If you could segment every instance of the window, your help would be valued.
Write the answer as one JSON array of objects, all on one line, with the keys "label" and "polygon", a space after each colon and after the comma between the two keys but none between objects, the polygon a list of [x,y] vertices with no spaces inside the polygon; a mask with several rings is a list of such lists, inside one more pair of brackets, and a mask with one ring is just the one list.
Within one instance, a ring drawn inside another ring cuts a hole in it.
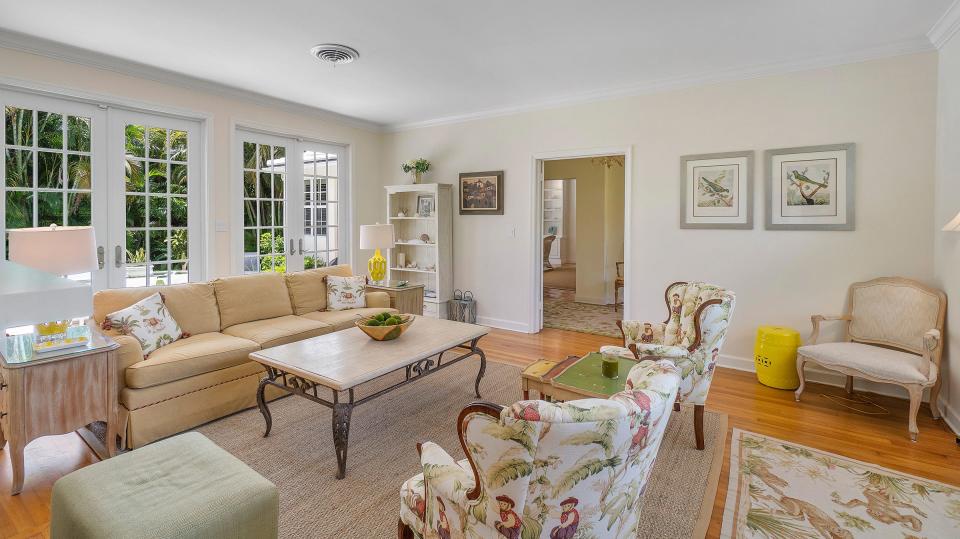
[{"label": "window", "polygon": [[340,263],[344,258],[345,231],[349,229],[346,217],[344,196],[347,176],[343,161],[346,149],[340,146],[308,142],[291,138],[239,130],[236,150],[240,163],[238,181],[242,186],[236,199],[235,219],[242,222],[242,236],[234,236],[235,248],[243,254],[237,258],[239,267],[245,273],[270,271],[281,272],[315,268]]}]

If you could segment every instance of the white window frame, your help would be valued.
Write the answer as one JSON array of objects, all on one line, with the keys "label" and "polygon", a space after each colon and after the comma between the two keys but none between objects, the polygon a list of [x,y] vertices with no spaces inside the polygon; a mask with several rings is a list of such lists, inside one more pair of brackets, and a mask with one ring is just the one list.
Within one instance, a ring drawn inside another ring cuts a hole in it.
[{"label": "white window frame", "polygon": [[304,151],[323,151],[336,150],[338,154],[339,209],[338,222],[339,229],[338,264],[349,264],[352,258],[351,230],[353,210],[350,195],[351,160],[350,155],[351,145],[329,142],[292,135],[241,123],[235,123],[232,128],[230,193],[231,201],[231,270],[233,275],[242,275],[244,271],[244,240],[243,142],[255,142],[261,144],[282,145],[287,148],[287,161],[284,194],[284,241],[287,273],[303,270],[304,253],[299,249],[304,240],[304,211],[303,166],[290,166],[290,156],[302,156]]},{"label": "white window frame", "polygon": [[[199,258],[190,262],[198,266],[197,281],[209,280],[211,271],[209,246],[214,244],[212,216],[214,212],[209,194],[213,165],[207,151],[212,145],[212,132],[209,126],[212,118],[210,114],[110,95],[82,91],[65,87],[0,76],[0,104],[5,103],[8,96],[28,96],[32,100],[48,99],[57,102],[71,103],[97,107],[105,117],[100,133],[102,149],[94,153],[94,139],[91,140],[92,168],[98,161],[104,169],[104,175],[109,185],[111,156],[108,141],[109,114],[111,109],[144,113],[196,121],[200,124],[198,141],[199,171],[195,181],[199,198],[200,232],[197,236],[196,248],[200,251]],[[112,249],[108,248],[107,238],[97,237],[98,246],[103,246],[103,269],[95,273],[92,284],[95,291],[109,288],[109,274],[107,270],[114,264]],[[92,222],[104,219],[104,224],[97,230],[109,230],[107,210],[109,202],[108,189],[93,192],[92,201],[95,207],[105,209],[93,212]],[[6,242],[4,206],[0,203],[0,233],[4,239],[0,241],[0,247]],[[5,159],[0,155],[0,180],[5,181]]]}]

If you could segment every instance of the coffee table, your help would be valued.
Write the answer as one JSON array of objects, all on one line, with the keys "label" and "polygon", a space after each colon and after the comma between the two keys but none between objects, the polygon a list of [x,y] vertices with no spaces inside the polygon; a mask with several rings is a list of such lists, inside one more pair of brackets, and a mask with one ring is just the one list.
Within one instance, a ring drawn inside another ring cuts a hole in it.
[{"label": "coffee table", "polygon": [[[342,479],[345,475],[349,431],[352,411],[354,407],[472,356],[478,356],[481,361],[475,383],[475,396],[480,397],[479,387],[486,368],[485,354],[478,346],[479,340],[489,332],[487,327],[419,316],[403,335],[392,341],[376,342],[356,327],[251,353],[250,358],[263,366],[267,373],[258,386],[257,403],[266,423],[264,438],[270,434],[273,420],[263,393],[268,385],[332,408],[333,438],[338,465],[337,478]],[[404,369],[404,379],[390,386],[355,400],[354,389],[359,385],[382,377]],[[445,359],[445,354],[456,350],[460,354]],[[324,398],[326,391],[330,391],[330,399]]]},{"label": "coffee table", "polygon": [[623,390],[629,370],[638,362],[625,358],[619,358],[619,369],[618,378],[610,379],[602,376],[600,365],[602,359],[600,353],[594,352],[581,357],[569,356],[563,361],[540,360],[528,366],[521,374],[521,383],[524,400],[529,400],[531,391],[535,391],[541,399],[551,401],[563,401],[587,398],[607,398]]}]

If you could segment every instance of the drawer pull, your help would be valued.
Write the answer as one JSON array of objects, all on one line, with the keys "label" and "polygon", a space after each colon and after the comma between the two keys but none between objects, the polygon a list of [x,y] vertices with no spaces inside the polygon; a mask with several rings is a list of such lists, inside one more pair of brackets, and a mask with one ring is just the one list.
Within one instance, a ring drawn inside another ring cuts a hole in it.
[{"label": "drawer pull", "polygon": [[0,382],[0,391],[1,391],[7,388],[8,386],[6,383]]},{"label": "drawer pull", "polygon": [[4,412],[0,412],[0,419],[1,419],[9,414],[5,412]]}]

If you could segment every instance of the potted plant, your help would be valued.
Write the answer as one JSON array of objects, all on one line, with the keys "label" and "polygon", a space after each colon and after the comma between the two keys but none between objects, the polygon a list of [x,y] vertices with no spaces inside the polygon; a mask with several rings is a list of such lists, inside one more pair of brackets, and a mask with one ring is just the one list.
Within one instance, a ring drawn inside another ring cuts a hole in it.
[{"label": "potted plant", "polygon": [[418,158],[402,164],[401,168],[404,173],[414,173],[414,183],[417,184],[421,183],[423,173],[427,172],[431,166],[430,162],[423,158]]}]

